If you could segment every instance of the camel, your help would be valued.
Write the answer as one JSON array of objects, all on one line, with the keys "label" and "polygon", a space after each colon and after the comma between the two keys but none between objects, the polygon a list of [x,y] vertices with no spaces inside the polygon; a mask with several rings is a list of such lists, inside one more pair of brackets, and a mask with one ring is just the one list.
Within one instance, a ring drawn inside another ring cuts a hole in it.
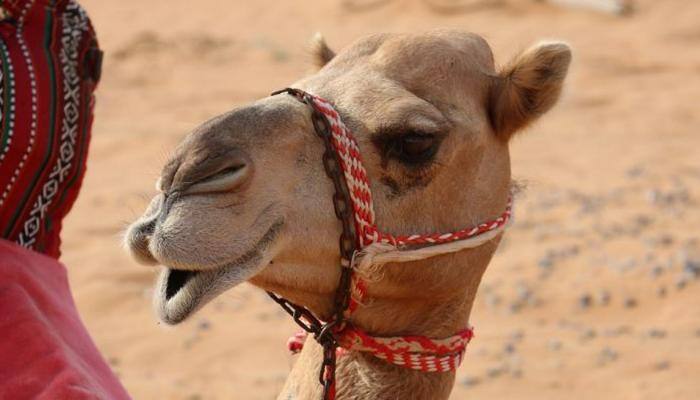
[{"label": "camel", "polygon": [[[356,137],[370,182],[377,222],[384,232],[401,233],[452,231],[497,217],[509,201],[511,186],[509,140],[557,103],[571,58],[570,46],[556,41],[537,43],[497,70],[490,47],[480,35],[453,30],[437,30],[416,34],[377,34],[359,39],[337,54],[319,37],[314,51],[319,70],[291,85],[331,101]],[[289,95],[275,95],[235,109],[205,122],[183,140],[163,169],[157,184],[158,192],[143,215],[128,228],[125,243],[135,259],[146,265],[163,264],[155,292],[156,313],[164,323],[178,324],[221,293],[246,281],[304,306],[325,321],[332,317],[334,293],[340,277],[338,239],[340,224],[333,212],[333,185],[325,175],[321,159],[325,147],[314,133],[309,109]],[[377,336],[418,335],[442,339],[467,326],[479,282],[501,239],[501,233],[478,247],[410,262],[388,264],[360,272],[368,282],[366,298],[352,316],[352,323]],[[362,352],[349,351],[337,360],[337,399],[447,399],[454,384],[455,372],[422,372],[399,367]],[[322,394],[318,379],[322,348],[308,339],[277,399],[320,399]]]}]

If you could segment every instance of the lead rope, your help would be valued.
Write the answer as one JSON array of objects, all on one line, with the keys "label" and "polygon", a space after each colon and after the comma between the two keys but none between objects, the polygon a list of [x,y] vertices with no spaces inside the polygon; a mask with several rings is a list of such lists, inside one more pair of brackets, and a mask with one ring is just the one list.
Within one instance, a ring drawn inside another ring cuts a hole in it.
[{"label": "lead rope", "polygon": [[[370,271],[390,262],[404,262],[418,260],[480,246],[496,237],[504,230],[511,217],[511,203],[509,199],[505,212],[495,220],[455,232],[439,234],[396,236],[380,232],[376,227],[368,177],[362,163],[358,146],[351,132],[347,129],[331,104],[325,100],[295,88],[287,88],[271,94],[287,93],[311,108],[314,130],[324,143],[323,165],[327,175],[333,182],[335,191],[333,201],[336,216],[342,223],[342,232],[339,239],[341,274],[335,296],[332,319],[324,323],[306,308],[291,302],[271,292],[269,296],[283,308],[306,333],[311,335],[323,347],[323,359],[319,374],[324,400],[335,400],[335,374],[338,348],[367,352],[396,365],[425,372],[442,372],[455,370],[461,363],[466,346],[473,337],[472,327],[465,329],[446,339],[433,339],[422,336],[374,337],[349,324],[349,317],[362,301],[366,291],[366,284],[354,271]],[[291,351],[301,351],[305,335],[297,335],[287,343]]]},{"label": "lead rope", "polygon": [[330,123],[321,111],[315,107],[312,96],[300,90],[288,88],[270,94],[288,93],[312,109],[312,121],[315,132],[323,141],[325,148],[323,156],[323,163],[326,174],[333,182],[335,191],[333,201],[336,216],[342,224],[342,231],[339,241],[341,274],[334,301],[333,318],[327,322],[323,322],[317,318],[306,308],[290,302],[268,291],[268,293],[282,308],[293,316],[294,320],[323,347],[323,358],[319,376],[319,380],[323,387],[323,400],[335,400],[335,375],[338,344],[335,333],[345,328],[345,311],[350,307],[352,274],[352,261],[358,247],[352,203],[352,198],[349,192],[348,186],[343,176],[343,170],[340,159],[333,144],[333,138]]}]

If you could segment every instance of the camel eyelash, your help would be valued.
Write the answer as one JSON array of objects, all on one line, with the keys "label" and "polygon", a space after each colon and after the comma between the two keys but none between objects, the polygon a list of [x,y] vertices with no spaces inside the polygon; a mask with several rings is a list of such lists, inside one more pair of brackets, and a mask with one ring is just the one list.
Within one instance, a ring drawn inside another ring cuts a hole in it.
[{"label": "camel eyelash", "polygon": [[405,127],[382,128],[372,137],[372,141],[379,151],[382,156],[382,166],[386,167],[390,160],[395,160],[412,169],[420,169],[430,164],[434,159],[441,142],[444,137],[441,133],[428,132]]}]

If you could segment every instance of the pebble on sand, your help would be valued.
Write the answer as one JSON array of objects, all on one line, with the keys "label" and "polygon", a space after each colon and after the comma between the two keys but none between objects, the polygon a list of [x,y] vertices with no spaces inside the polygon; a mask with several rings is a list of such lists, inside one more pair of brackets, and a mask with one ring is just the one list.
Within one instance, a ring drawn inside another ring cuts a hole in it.
[{"label": "pebble on sand", "polygon": [[669,369],[671,365],[669,361],[665,360],[664,361],[660,361],[654,364],[654,369],[658,371],[667,370]]},{"label": "pebble on sand", "polygon": [[667,293],[667,290],[665,286],[659,286],[656,291],[657,297],[665,297]]},{"label": "pebble on sand", "polygon": [[597,334],[597,333],[594,329],[590,328],[583,330],[579,336],[580,341],[585,341],[590,340],[596,338]]},{"label": "pebble on sand", "polygon": [[630,326],[626,325],[621,325],[616,327],[608,329],[603,332],[603,335],[609,337],[617,337],[623,335],[629,334],[632,332],[632,328]]},{"label": "pebble on sand", "polygon": [[664,272],[664,268],[660,265],[656,265],[658,266],[655,266],[651,269],[650,274],[652,278],[657,278],[663,274]]},{"label": "pebble on sand", "polygon": [[680,275],[675,282],[675,287],[679,290],[681,290],[685,288],[688,283],[688,279],[687,276],[683,275]]},{"label": "pebble on sand", "polygon": [[499,306],[502,302],[502,297],[497,294],[492,292],[488,292],[486,293],[485,294],[485,301],[487,305],[491,308],[495,308]]},{"label": "pebble on sand", "polygon": [[507,367],[503,366],[499,366],[497,367],[489,368],[487,371],[487,376],[490,378],[495,378],[499,377],[505,373],[507,372]]},{"label": "pebble on sand", "polygon": [[651,328],[653,329],[648,330],[646,334],[647,337],[657,339],[661,339],[666,337],[667,336],[667,332],[665,330],[656,328]]},{"label": "pebble on sand", "polygon": [[209,330],[211,327],[211,323],[209,320],[203,319],[199,321],[197,325],[197,329],[202,331]]},{"label": "pebble on sand", "polygon": [[580,295],[578,299],[578,307],[581,309],[587,309],[591,307],[593,303],[593,299],[591,295],[586,293],[587,294]]},{"label": "pebble on sand", "polygon": [[616,361],[619,357],[619,353],[613,349],[609,347],[605,347],[601,352],[598,357],[598,364],[601,365],[605,365],[612,362]]},{"label": "pebble on sand", "polygon": [[545,270],[549,270],[553,267],[554,263],[552,258],[549,254],[547,255],[546,255],[538,261],[538,265],[541,269]]},{"label": "pebble on sand", "polygon": [[479,377],[473,376],[465,376],[460,380],[460,384],[465,387],[472,387],[477,385],[481,383],[481,379]]},{"label": "pebble on sand", "polygon": [[525,332],[521,329],[519,329],[511,333],[510,338],[513,342],[518,342],[522,341],[525,335]]},{"label": "pebble on sand", "polygon": [[641,176],[646,172],[643,166],[639,165],[634,165],[625,171],[626,176],[629,178],[637,178]]},{"label": "pebble on sand", "polygon": [[611,295],[609,291],[605,289],[601,289],[598,293],[597,296],[597,300],[599,304],[603,306],[607,306],[610,302],[611,298]]},{"label": "pebble on sand", "polygon": [[549,350],[554,351],[559,351],[562,347],[562,343],[560,340],[556,339],[551,339],[547,342],[547,346]]},{"label": "pebble on sand", "polygon": [[691,279],[698,279],[700,276],[700,260],[693,259],[689,258],[685,258],[683,265],[683,275]]}]

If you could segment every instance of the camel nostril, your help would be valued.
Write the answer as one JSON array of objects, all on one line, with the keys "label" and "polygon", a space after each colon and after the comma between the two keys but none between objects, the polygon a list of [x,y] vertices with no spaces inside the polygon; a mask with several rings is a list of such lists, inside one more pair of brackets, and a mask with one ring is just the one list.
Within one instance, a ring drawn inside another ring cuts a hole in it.
[{"label": "camel nostril", "polygon": [[249,163],[238,162],[234,164],[221,169],[214,173],[207,176],[192,184],[183,191],[183,194],[193,194],[210,193],[232,191],[237,189],[245,183],[250,175],[252,169]]},{"label": "camel nostril", "polygon": [[228,176],[235,174],[242,169],[246,167],[245,163],[240,165],[236,165],[229,167],[226,168],[214,174],[207,178],[205,179],[208,180],[213,180]]},{"label": "camel nostril", "polygon": [[154,265],[158,263],[152,254],[149,249],[149,243],[155,228],[155,219],[150,219],[150,220],[138,222],[131,226],[127,232],[125,244],[127,248],[135,259],[142,264],[149,265]]}]

